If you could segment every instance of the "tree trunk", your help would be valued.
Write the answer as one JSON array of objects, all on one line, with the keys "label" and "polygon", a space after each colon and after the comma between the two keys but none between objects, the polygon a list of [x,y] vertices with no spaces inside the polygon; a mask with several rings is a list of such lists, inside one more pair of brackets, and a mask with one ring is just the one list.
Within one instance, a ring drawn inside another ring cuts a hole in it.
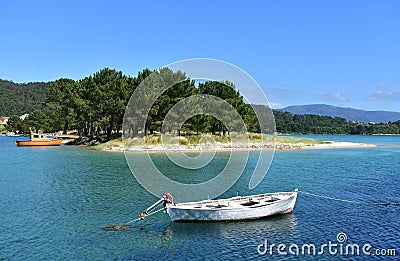
[{"label": "tree trunk", "polygon": [[109,125],[107,129],[107,140],[110,140],[113,128],[113,120],[111,119],[109,123]]},{"label": "tree trunk", "polygon": [[67,119],[65,122],[65,123],[63,131],[63,134],[66,135],[69,127],[69,123]]},{"label": "tree trunk", "polygon": [[92,136],[92,123],[90,122],[88,122],[87,130],[88,134],[88,136]]},{"label": "tree trunk", "polygon": [[107,130],[107,138],[105,139],[110,140],[112,132],[112,127],[108,127]]},{"label": "tree trunk", "polygon": [[86,120],[83,124],[83,128],[84,136],[88,136],[88,132],[87,127],[88,129],[88,124]]}]

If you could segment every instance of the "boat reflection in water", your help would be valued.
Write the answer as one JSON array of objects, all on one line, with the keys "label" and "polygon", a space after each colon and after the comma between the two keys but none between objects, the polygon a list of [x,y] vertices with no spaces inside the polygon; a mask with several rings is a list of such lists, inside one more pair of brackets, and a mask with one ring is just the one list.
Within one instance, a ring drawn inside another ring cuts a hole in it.
[{"label": "boat reflection in water", "polygon": [[297,220],[294,214],[291,213],[283,215],[275,216],[255,220],[235,221],[213,222],[193,222],[181,223],[171,222],[170,226],[167,230],[168,240],[163,239],[169,243],[164,245],[165,249],[164,253],[168,253],[172,259],[187,259],[196,253],[196,259],[205,259],[212,254],[216,259],[235,260],[244,260],[259,257],[257,250],[258,245],[265,242],[266,239],[276,242],[285,242],[286,239],[296,237],[297,231]]},{"label": "boat reflection in water", "polygon": [[165,227],[168,217],[161,215],[161,219],[157,224],[149,223],[139,229],[134,229],[135,233],[139,233],[142,239],[147,241],[148,247],[140,250],[135,256],[136,259],[151,260],[159,259],[166,260],[206,260],[210,256],[223,260],[245,260],[254,257],[259,257],[257,250],[258,245],[265,242],[265,238],[274,242],[286,242],[285,240],[289,238],[294,238],[298,233],[298,222],[295,214],[289,213],[290,214],[279,215],[253,220],[210,222],[171,222]]},{"label": "boat reflection in water", "polygon": [[277,235],[290,237],[294,234],[297,228],[297,223],[296,216],[291,213],[283,215],[275,216],[254,220],[233,221],[215,222],[187,222],[181,223],[172,222],[169,228],[175,236],[180,236],[185,235],[189,236],[195,234],[198,236],[201,235],[220,238],[233,239],[244,236],[248,239],[263,238],[270,236]]}]

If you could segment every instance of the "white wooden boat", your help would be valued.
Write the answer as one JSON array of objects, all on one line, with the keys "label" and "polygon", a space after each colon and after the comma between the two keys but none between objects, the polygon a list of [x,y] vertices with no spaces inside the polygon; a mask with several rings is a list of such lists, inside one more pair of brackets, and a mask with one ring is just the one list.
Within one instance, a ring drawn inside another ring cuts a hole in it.
[{"label": "white wooden boat", "polygon": [[[166,193],[162,200],[165,209],[172,221],[221,221],[236,220],[257,219],[274,215],[291,213],[295,205],[297,197],[298,189],[296,189],[292,192],[281,192],[248,196],[239,196],[226,199],[212,200],[206,200],[195,202],[179,203],[175,204],[170,194]],[[149,211],[157,204],[155,204],[148,209]]]},{"label": "white wooden boat", "polygon": [[292,212],[297,198],[297,189],[293,192],[284,192],[264,194],[257,195],[216,200],[207,200],[196,202],[181,203],[175,204],[172,202],[166,204],[166,211],[169,215],[172,221],[216,221],[235,220],[256,219],[279,214],[284,214]]}]

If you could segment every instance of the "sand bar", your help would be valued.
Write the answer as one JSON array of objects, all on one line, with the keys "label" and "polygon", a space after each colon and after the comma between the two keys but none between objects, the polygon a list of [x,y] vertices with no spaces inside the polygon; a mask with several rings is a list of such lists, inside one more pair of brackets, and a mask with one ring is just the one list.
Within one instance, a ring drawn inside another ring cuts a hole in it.
[{"label": "sand bar", "polygon": [[[221,143],[216,143],[211,145],[167,145],[165,146],[161,145],[133,146],[125,148],[122,144],[106,147],[101,149],[102,151],[117,152],[146,152],[185,151],[189,152],[212,151],[227,151],[260,150],[270,150],[274,148],[273,144],[269,143],[264,144],[258,143],[239,144]],[[312,145],[301,143],[275,143],[275,150],[291,150],[314,149],[328,149],[351,148],[372,148],[377,146],[372,144],[349,142],[338,142],[326,141],[322,144],[310,144]]]}]

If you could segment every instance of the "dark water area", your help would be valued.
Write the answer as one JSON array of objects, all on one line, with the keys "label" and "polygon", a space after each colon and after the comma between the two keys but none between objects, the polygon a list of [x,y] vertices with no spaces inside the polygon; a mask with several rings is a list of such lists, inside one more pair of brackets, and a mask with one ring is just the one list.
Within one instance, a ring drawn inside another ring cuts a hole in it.
[{"label": "dark water area", "polygon": [[[253,259],[268,260],[316,259],[321,260],[396,260],[400,260],[400,206],[381,206],[351,203],[320,198],[300,193],[293,213],[252,221],[195,223],[172,223],[167,215],[161,212],[133,225],[132,229],[124,231],[103,231],[101,226],[121,224],[134,218],[158,199],[140,186],[132,174],[122,153],[110,153],[94,151],[83,147],[23,148],[14,146],[14,138],[0,136],[0,260],[249,260]],[[220,197],[226,197],[299,189],[303,191],[335,198],[369,202],[400,202],[400,140],[400,136],[326,136],[325,140],[362,142],[383,145],[376,148],[277,151],[269,171],[259,186],[253,190],[248,189],[249,180],[257,161],[257,152],[252,152],[245,170],[236,184]],[[197,172],[175,172],[167,157],[159,154],[153,157],[158,168],[165,168],[169,178],[187,183],[204,181],[213,177],[212,169],[218,171],[220,165],[226,164],[227,153],[217,153],[210,168]],[[304,244],[314,244],[317,249],[315,254],[297,254],[294,246],[289,250],[289,246],[296,245],[301,248]],[[360,255],[346,254],[344,250],[348,244],[360,245]],[[337,245],[338,254],[331,254],[327,248],[319,254],[322,245],[331,243]],[[396,249],[395,256],[378,256],[382,250]],[[278,244],[286,244],[285,255],[278,253]],[[371,245],[368,256],[362,252],[362,247],[367,244]],[[338,234],[348,239],[338,242]],[[263,252],[266,241],[269,251]],[[272,243],[276,246],[269,252]]]}]

